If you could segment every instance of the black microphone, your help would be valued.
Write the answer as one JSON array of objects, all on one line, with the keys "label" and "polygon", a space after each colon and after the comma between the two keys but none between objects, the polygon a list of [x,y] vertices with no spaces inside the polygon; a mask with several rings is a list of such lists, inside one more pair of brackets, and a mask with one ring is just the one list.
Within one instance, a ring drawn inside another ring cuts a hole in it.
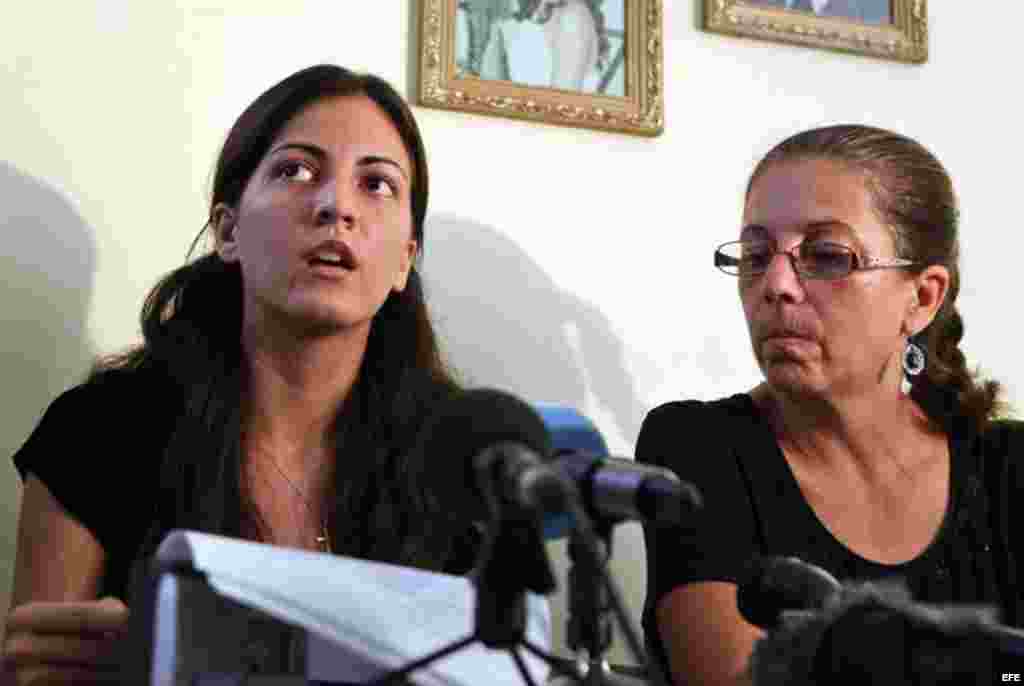
[{"label": "black microphone", "polygon": [[842,674],[862,683],[908,684],[949,684],[992,683],[997,665],[1018,674],[1024,664],[1024,631],[996,623],[994,607],[966,605],[933,605],[914,602],[907,588],[892,581],[841,583],[821,568],[792,557],[766,557],[753,560],[738,590],[737,601],[742,616],[753,624],[770,630],[757,644],[750,661],[755,685],[824,683],[824,679]]},{"label": "black microphone", "polygon": [[[427,474],[435,480],[437,502],[449,503],[451,515],[479,519],[482,513],[487,519],[485,535],[471,577],[477,589],[474,635],[434,653],[429,659],[437,659],[474,641],[515,651],[520,643],[541,657],[544,653],[525,641],[525,592],[550,593],[556,585],[544,544],[547,523],[570,520],[597,577],[607,590],[609,604],[619,619],[635,657],[642,664],[648,664],[640,639],[630,623],[622,598],[605,566],[593,524],[580,495],[580,479],[592,483],[595,464],[578,473],[563,461],[554,459],[551,433],[538,412],[517,397],[491,388],[460,391],[444,402],[425,423],[415,450],[422,465],[450,465]],[[636,488],[658,495],[662,484],[645,469],[643,479],[634,479]],[[649,666],[655,676],[661,673],[654,665]]]},{"label": "black microphone", "polygon": [[[437,472],[437,488],[455,510],[467,512],[474,520],[496,515],[494,508],[504,503],[537,510],[550,509],[552,499],[557,500],[558,478],[550,464],[551,452],[550,437],[542,420],[530,406],[511,394],[491,389],[473,389],[459,392],[446,401],[425,423],[417,450],[422,453],[425,464],[448,464],[454,467],[455,474],[443,469]],[[493,495],[499,502],[488,502]]]},{"label": "black microphone", "polygon": [[784,613],[788,611],[815,611],[823,609],[829,601],[836,599],[842,588],[840,582],[825,570],[795,557],[757,556],[749,561],[737,592],[737,604],[741,615],[751,624],[769,630],[779,628]]},{"label": "black microphone", "polygon": [[682,481],[669,469],[624,458],[604,457],[583,453],[564,453],[556,454],[556,467],[578,485],[583,502],[596,516],[614,520],[638,520],[653,524],[680,524],[689,515],[703,506],[702,496],[693,485]]},{"label": "black microphone", "polygon": [[[603,440],[592,425],[574,411],[550,406],[532,406],[508,393],[491,389],[474,389],[458,393],[441,406],[424,427],[419,449],[424,452],[427,465],[438,460],[452,461],[463,471],[461,483],[477,484],[468,510],[479,519],[490,487],[508,503],[535,510],[542,517],[545,540],[563,538],[573,526],[565,505],[566,491],[575,489],[591,517],[615,521],[633,519],[662,524],[680,524],[686,516],[703,505],[699,492],[668,469],[621,458],[611,458],[590,451],[603,447]],[[458,483],[442,483],[438,487],[451,494],[451,503],[466,498],[457,494]]]},{"label": "black microphone", "polygon": [[[613,524],[627,520],[637,520],[652,524],[680,524],[703,506],[701,495],[693,485],[680,480],[673,470],[625,458],[611,457],[604,439],[591,421],[572,408],[545,403],[538,403],[533,406],[542,418],[550,434],[558,470],[575,483],[588,514],[599,524]],[[558,538],[566,534],[571,526],[571,519],[564,518],[560,521],[546,521],[546,538]]]}]

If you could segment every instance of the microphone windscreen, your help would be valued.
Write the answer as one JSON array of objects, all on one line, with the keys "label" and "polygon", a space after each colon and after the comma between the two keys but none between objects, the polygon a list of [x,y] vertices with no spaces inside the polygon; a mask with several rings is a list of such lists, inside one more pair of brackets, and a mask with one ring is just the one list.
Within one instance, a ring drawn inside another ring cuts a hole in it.
[{"label": "microphone windscreen", "polygon": [[462,493],[464,498],[469,498],[468,511],[475,519],[485,515],[482,499],[476,489],[475,458],[489,448],[502,443],[512,443],[522,445],[546,460],[551,454],[550,436],[543,421],[530,405],[511,394],[493,389],[472,389],[459,392],[443,403],[424,425],[420,447],[428,464],[432,462],[455,465],[459,473],[442,475],[443,479],[452,479],[442,490]]},{"label": "microphone windscreen", "polygon": [[816,610],[822,608],[828,599],[836,595],[841,589],[839,582],[826,571],[794,557],[757,556],[749,561],[744,576],[740,581],[737,594],[737,604],[741,615],[751,624],[768,629],[776,628],[779,624],[781,613],[788,610]]}]

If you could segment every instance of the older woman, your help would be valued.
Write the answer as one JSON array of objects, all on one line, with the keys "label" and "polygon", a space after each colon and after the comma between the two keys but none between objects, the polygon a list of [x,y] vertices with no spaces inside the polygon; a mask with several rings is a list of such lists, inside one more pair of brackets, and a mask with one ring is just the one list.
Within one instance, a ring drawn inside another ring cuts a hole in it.
[{"label": "older woman", "polygon": [[[703,491],[707,507],[703,517],[680,529],[647,532],[649,580],[644,628],[679,684],[742,684],[753,645],[761,633],[737,612],[736,591],[746,563],[755,555],[794,555],[843,579],[903,578],[918,601],[989,603],[1001,608],[1003,621],[1016,625],[1022,618],[1022,594],[1016,584],[1024,537],[1010,525],[1024,514],[1013,493],[1024,485],[1024,472],[1011,457],[1022,436],[1020,424],[994,420],[998,384],[974,379],[959,348],[964,326],[955,304],[960,284],[957,207],[951,180],[941,164],[918,143],[895,133],[862,126],[837,126],[802,132],[779,144],[757,165],[748,186],[739,237],[715,251],[715,265],[736,280],[754,351],[765,381],[749,392],[712,402],[672,402],[653,410],[645,420],[637,446],[637,459],[661,460]],[[700,450],[678,451],[681,437]]]},{"label": "older woman", "polygon": [[381,79],[325,65],[298,71],[266,91],[244,111],[227,137],[216,168],[208,224],[216,250],[168,274],[149,295],[143,310],[144,345],[99,367],[87,382],[56,398],[14,460],[25,480],[12,605],[4,646],[4,663],[18,683],[103,681],[112,677],[111,649],[126,624],[129,581],[171,528],[191,528],[280,545],[460,572],[472,563],[473,532],[443,509],[428,477],[435,467],[412,457],[415,436],[432,406],[455,390],[441,362],[415,262],[423,246],[428,183],[425,151],[412,113],[399,95]]}]

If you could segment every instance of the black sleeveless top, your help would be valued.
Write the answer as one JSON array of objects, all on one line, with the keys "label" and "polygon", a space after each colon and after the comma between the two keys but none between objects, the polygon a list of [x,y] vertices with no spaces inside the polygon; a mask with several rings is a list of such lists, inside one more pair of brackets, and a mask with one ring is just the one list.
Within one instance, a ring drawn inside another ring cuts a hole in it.
[{"label": "black sleeveless top", "polygon": [[[170,485],[161,483],[161,471],[165,450],[183,407],[182,390],[163,373],[115,368],[83,384],[67,389],[50,404],[32,433],[12,459],[23,479],[34,474],[68,513],[92,533],[106,553],[105,575],[101,583],[101,595],[113,595],[129,601],[132,588],[159,540],[152,540],[158,500]],[[452,553],[442,571],[464,575],[474,563],[480,536],[468,521],[465,526],[451,531]],[[409,418],[410,437],[425,418],[428,407],[421,417]],[[165,532],[175,525],[171,521],[160,529]]]},{"label": "black sleeveless top", "polygon": [[861,558],[834,538],[807,503],[767,421],[747,393],[712,402],[690,401],[666,403],[649,413],[643,424],[636,448],[636,460],[667,466],[700,490],[706,503],[703,512],[692,521],[669,529],[644,528],[647,554],[647,594],[642,623],[654,656],[668,664],[655,621],[654,608],[662,597],[679,586],[702,581],[739,582],[747,562],[755,555],[793,555],[829,571],[840,580],[901,578],[917,601],[991,604],[1001,609],[1000,621],[1017,627],[1024,623],[1024,589],[1018,588],[1018,565],[1024,553],[1024,499],[1018,502],[1017,493],[1024,494],[1024,464],[1017,455],[1024,447],[1024,422],[1008,421],[993,422],[983,436],[964,429],[948,436],[951,461],[950,495],[944,520],[933,542],[914,559],[893,566]]}]

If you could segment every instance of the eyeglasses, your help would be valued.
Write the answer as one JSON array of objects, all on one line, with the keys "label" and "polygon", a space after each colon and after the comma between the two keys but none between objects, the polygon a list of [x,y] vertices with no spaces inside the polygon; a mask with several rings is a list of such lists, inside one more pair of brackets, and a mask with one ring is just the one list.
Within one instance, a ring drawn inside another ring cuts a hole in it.
[{"label": "eyeglasses", "polygon": [[795,271],[801,277],[812,279],[837,279],[845,277],[855,271],[891,268],[900,268],[915,265],[913,261],[901,258],[861,258],[850,248],[844,245],[825,241],[806,241],[787,251],[777,250],[772,241],[762,240],[747,240],[725,243],[715,250],[714,265],[724,273],[743,278],[750,278],[763,274],[768,270],[776,255],[780,254],[788,256]]}]

